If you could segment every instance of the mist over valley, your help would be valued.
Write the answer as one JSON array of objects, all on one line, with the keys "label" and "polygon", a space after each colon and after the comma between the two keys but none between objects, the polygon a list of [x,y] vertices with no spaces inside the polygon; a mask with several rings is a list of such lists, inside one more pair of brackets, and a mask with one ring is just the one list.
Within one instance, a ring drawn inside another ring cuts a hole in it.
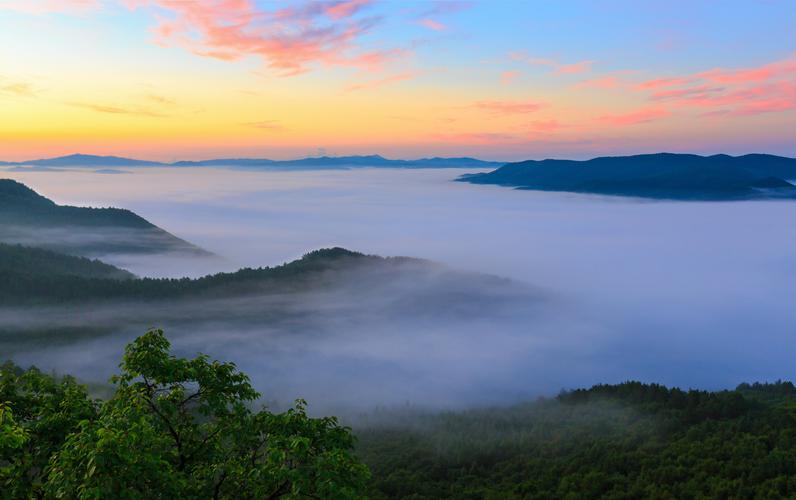
[{"label": "mist over valley", "polygon": [[[288,401],[301,396],[323,407],[415,404],[436,408],[515,402],[572,387],[634,379],[709,389],[732,387],[741,381],[788,377],[791,326],[796,316],[786,299],[795,291],[796,257],[789,220],[796,216],[796,207],[789,201],[713,202],[678,202],[511,190],[452,182],[459,175],[448,170],[367,169],[315,172],[255,172],[225,169],[152,167],[121,177],[86,171],[5,173],[61,204],[122,207],[220,258],[154,252],[89,254],[143,277],[196,277],[291,262],[312,249],[341,247],[371,255],[404,256],[429,260],[364,258],[327,272],[305,274],[302,286],[268,283],[185,290],[154,283],[140,292],[114,291],[39,304],[4,304],[1,317],[3,350],[19,361],[101,382],[113,371],[124,344],[149,327],[164,327],[180,353],[202,352],[238,363],[268,399]],[[35,245],[55,239],[42,229],[21,242],[14,232],[3,232],[8,242]],[[116,238],[116,230],[88,236],[68,231],[62,236],[90,242]],[[749,350],[750,331],[757,348]]]}]

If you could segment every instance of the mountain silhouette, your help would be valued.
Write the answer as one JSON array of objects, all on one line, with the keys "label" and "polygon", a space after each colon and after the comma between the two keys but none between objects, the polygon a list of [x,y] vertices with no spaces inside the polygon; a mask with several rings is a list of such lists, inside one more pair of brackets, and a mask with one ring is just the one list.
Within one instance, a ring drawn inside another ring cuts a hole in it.
[{"label": "mountain silhouette", "polygon": [[532,160],[507,164],[491,172],[465,175],[457,180],[477,184],[492,184],[529,190],[554,191],[681,200],[732,200],[778,198],[796,198],[796,186],[787,180],[796,178],[796,159],[760,154],[752,154],[736,157],[725,155],[702,156],[689,154],[660,153],[655,154],[615,157],[603,157],[582,161],[548,159],[540,161]]},{"label": "mountain silhouette", "polygon": [[182,252],[199,255],[211,254],[169,233],[129,210],[117,208],[96,208],[59,205],[21,183],[8,179],[0,179],[0,242],[47,248],[79,255],[95,255],[113,253],[141,253]]}]

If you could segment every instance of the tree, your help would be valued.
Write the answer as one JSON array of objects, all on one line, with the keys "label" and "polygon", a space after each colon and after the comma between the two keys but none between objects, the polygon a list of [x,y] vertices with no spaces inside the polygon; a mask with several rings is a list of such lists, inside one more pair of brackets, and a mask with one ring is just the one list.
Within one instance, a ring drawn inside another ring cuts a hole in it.
[{"label": "tree", "polygon": [[12,453],[22,447],[22,446],[28,438],[27,432],[15,422],[12,412],[6,403],[0,403],[0,458],[0,479],[4,483],[7,476],[12,472],[13,468],[6,459]]},{"label": "tree", "polygon": [[[0,419],[2,460],[17,477],[35,477],[13,491],[3,490],[9,497],[106,498],[357,498],[369,479],[369,470],[351,455],[354,439],[349,428],[340,426],[334,417],[309,418],[302,400],[286,413],[276,414],[264,409],[255,413],[251,407],[259,397],[246,376],[231,363],[212,361],[205,355],[183,360],[170,354],[170,345],[160,329],[148,332],[127,346],[119,375],[112,379],[117,388],[113,396],[102,404],[91,403],[82,387],[70,379],[60,383],[34,369],[17,376],[14,380],[35,379],[48,389],[44,393],[62,395],[57,404],[36,404],[38,397],[20,397],[20,384],[0,383],[0,397],[11,395],[9,407],[30,417],[17,425],[3,405]],[[37,430],[43,421],[55,422],[60,415],[61,429],[60,440],[49,440],[45,461],[33,470],[14,458],[21,448],[45,436]],[[6,460],[6,447],[13,452]]]},{"label": "tree", "polygon": [[[4,411],[6,420],[3,435],[12,442],[17,442],[14,446],[0,446],[0,461],[4,470],[0,480],[0,490],[6,496],[16,498],[40,497],[43,493],[43,485],[46,479],[46,469],[51,456],[60,449],[68,435],[78,429],[79,423],[84,420],[97,418],[97,403],[90,400],[84,387],[71,377],[56,378],[42,373],[36,368],[22,370],[11,363],[5,363],[0,368],[0,402],[5,402]],[[22,442],[18,442],[16,428],[26,437]]]}]

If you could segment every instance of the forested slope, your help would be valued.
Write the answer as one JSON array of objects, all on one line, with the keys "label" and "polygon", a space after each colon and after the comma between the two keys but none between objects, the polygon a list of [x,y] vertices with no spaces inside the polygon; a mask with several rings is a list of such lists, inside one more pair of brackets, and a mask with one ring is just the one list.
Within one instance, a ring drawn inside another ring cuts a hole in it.
[{"label": "forested slope", "polygon": [[770,384],[743,384],[733,391],[713,392],[673,389],[654,384],[630,382],[562,393],[558,398],[509,407],[423,415],[374,415],[357,426],[359,456],[371,467],[373,477],[370,493],[373,498],[486,498],[495,499],[530,498],[777,498],[796,496],[796,389],[789,381]]},{"label": "forested slope", "polygon": [[545,159],[540,161],[532,160],[507,164],[491,172],[465,175],[457,180],[477,184],[492,184],[529,190],[556,191],[679,200],[719,201],[780,198],[796,198],[796,187],[789,181],[796,179],[796,159],[770,155],[754,154],[735,157],[724,155],[703,156],[688,154],[661,153],[618,157],[600,157],[585,161]]},{"label": "forested slope", "polygon": [[135,299],[145,301],[190,297],[215,298],[231,297],[265,292],[280,293],[324,287],[333,272],[351,270],[367,265],[376,270],[381,269],[388,271],[396,264],[411,262],[421,266],[432,264],[414,259],[386,258],[365,255],[340,248],[315,250],[295,261],[274,267],[246,268],[230,273],[219,273],[195,279],[137,278],[125,271],[100,262],[39,249],[9,245],[0,245],[0,275],[7,278],[0,281],[0,299],[5,304],[42,304],[73,303]]},{"label": "forested slope", "polygon": [[100,208],[59,205],[24,185],[11,179],[0,179],[0,242],[40,247],[83,256],[116,253],[151,253],[176,252],[199,256],[210,256],[208,252],[169,233],[129,210],[114,208]]}]

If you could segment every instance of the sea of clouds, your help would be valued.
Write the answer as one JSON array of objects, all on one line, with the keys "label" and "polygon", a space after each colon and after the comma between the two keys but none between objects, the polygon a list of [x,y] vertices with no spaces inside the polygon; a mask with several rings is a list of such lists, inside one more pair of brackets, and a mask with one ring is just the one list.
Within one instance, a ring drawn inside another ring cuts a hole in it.
[{"label": "sea of clouds", "polygon": [[[359,295],[337,295],[332,309],[317,296],[300,305],[318,312],[311,321],[314,334],[288,335],[270,325],[214,322],[182,328],[178,321],[167,321],[179,353],[203,352],[239,363],[266,397],[282,400],[300,396],[327,405],[399,404],[405,402],[434,406],[453,406],[512,401],[573,387],[632,379],[699,388],[727,388],[744,381],[796,378],[791,357],[796,349],[796,226],[796,203],[789,201],[722,202],[673,202],[525,191],[452,182],[463,171],[372,169],[288,172],[197,168],[141,168],[128,175],[109,175],[87,171],[3,172],[62,204],[127,207],[159,226],[224,257],[213,261],[151,256],[108,256],[106,260],[144,276],[197,276],[222,270],[280,264],[315,248],[339,246],[367,253],[421,257],[461,270],[498,275],[535,290],[532,299],[521,294],[507,300],[512,307],[473,318],[442,314],[431,319],[367,313],[379,309]],[[17,360],[100,379],[110,374],[133,330],[112,337],[64,344],[16,354]],[[382,298],[412,295],[413,283],[373,288]],[[4,311],[0,321],[11,321],[11,312]]]}]

